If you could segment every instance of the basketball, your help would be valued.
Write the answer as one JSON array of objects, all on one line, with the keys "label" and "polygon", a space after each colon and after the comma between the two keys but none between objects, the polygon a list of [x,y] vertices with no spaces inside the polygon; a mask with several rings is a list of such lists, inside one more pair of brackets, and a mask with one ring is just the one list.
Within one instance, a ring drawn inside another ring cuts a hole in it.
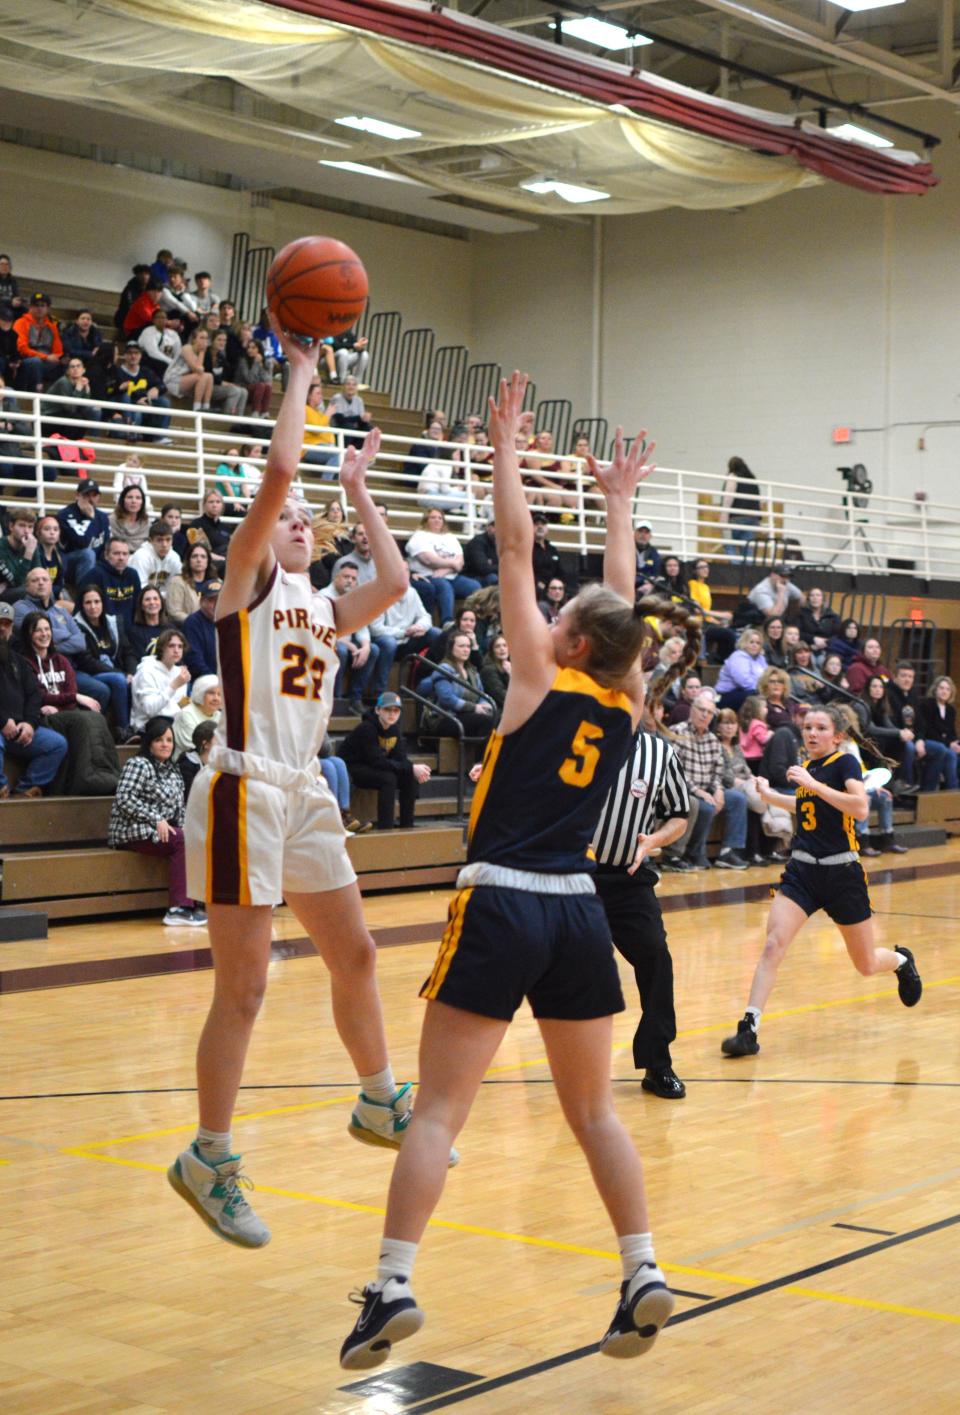
[{"label": "basketball", "polygon": [[283,328],[291,333],[312,339],[343,333],[354,325],[364,309],[368,292],[368,279],[363,264],[353,250],[336,239],[318,236],[306,236],[290,242],[278,252],[269,269],[266,281],[266,294],[268,306]]}]

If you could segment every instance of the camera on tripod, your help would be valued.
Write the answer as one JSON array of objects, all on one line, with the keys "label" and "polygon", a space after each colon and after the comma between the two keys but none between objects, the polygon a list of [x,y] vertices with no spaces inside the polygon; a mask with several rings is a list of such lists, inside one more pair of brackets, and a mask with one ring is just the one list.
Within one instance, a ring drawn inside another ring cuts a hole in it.
[{"label": "camera on tripod", "polygon": [[868,499],[873,490],[873,484],[864,465],[859,462],[849,467],[842,467],[836,468],[845,480],[852,505],[858,509],[864,509],[868,504]]}]

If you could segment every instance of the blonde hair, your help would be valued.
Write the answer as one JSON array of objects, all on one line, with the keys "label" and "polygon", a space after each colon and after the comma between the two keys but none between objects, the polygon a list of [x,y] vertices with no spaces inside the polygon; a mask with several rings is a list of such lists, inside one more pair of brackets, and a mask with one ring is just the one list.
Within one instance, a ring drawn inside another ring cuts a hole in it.
[{"label": "blonde hair", "polygon": [[947,675],[939,675],[933,682],[930,693],[930,697],[935,697],[937,689],[940,683],[945,682],[950,686],[950,695],[948,701],[952,705],[956,700],[956,688],[952,679]]},{"label": "blonde hair", "polygon": [[751,637],[755,636],[760,640],[762,652],[764,635],[759,628],[755,626],[749,626],[742,631],[737,641],[737,649],[745,649],[748,641]]},{"label": "blonde hair", "polygon": [[343,523],[329,522],[324,515],[316,515],[312,518],[311,527],[314,537],[314,545],[311,557],[311,563],[315,563],[325,554],[334,549],[337,537],[338,526],[342,527]]},{"label": "blonde hair", "polygon": [[758,684],[759,693],[765,697],[770,684],[774,682],[780,682],[784,690],[784,698],[789,696],[791,685],[789,676],[784,670],[777,667],[769,667],[760,677]]}]

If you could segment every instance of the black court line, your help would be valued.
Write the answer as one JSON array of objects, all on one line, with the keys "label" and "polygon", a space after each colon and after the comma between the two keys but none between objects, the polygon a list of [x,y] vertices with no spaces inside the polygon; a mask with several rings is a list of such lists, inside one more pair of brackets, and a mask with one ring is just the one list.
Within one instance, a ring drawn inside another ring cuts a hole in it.
[{"label": "black court line", "polygon": [[[960,1224],[960,1213],[809,1267],[708,1302],[674,1315],[667,1325],[676,1326],[784,1288],[804,1283],[811,1278],[858,1261],[886,1250]],[[572,1363],[598,1352],[598,1345],[593,1343],[479,1383],[468,1388],[415,1406],[413,1415],[423,1415],[519,1382]]]},{"label": "black court line", "polygon": [[705,1301],[710,1301],[714,1300],[712,1294],[704,1294],[682,1289],[675,1286],[671,1286],[671,1290],[674,1295]]},{"label": "black court line", "polygon": [[876,1228],[853,1224],[838,1222],[831,1227],[858,1232],[869,1233],[887,1236],[895,1236],[895,1231],[883,1230]]}]

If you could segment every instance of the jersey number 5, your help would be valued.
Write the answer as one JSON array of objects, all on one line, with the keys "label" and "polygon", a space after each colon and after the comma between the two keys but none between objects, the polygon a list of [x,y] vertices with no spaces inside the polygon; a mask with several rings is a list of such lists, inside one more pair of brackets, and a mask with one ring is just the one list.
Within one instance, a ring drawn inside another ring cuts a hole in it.
[{"label": "jersey number 5", "polygon": [[592,782],[600,756],[598,748],[591,743],[603,739],[603,729],[592,723],[582,720],[571,743],[572,756],[564,760],[559,769],[559,776],[567,785],[578,787],[587,787]]},{"label": "jersey number 5", "polygon": [[811,801],[804,801],[800,803],[801,821],[801,825],[804,830],[811,831],[815,830],[817,826],[815,803]]},{"label": "jersey number 5", "polygon": [[280,690],[282,695],[303,699],[308,697],[310,690],[309,678],[312,684],[312,699],[319,700],[321,693],[325,666],[322,660],[317,657],[310,659],[306,650],[300,644],[286,643],[281,650],[281,660],[290,665],[282,670]]}]

